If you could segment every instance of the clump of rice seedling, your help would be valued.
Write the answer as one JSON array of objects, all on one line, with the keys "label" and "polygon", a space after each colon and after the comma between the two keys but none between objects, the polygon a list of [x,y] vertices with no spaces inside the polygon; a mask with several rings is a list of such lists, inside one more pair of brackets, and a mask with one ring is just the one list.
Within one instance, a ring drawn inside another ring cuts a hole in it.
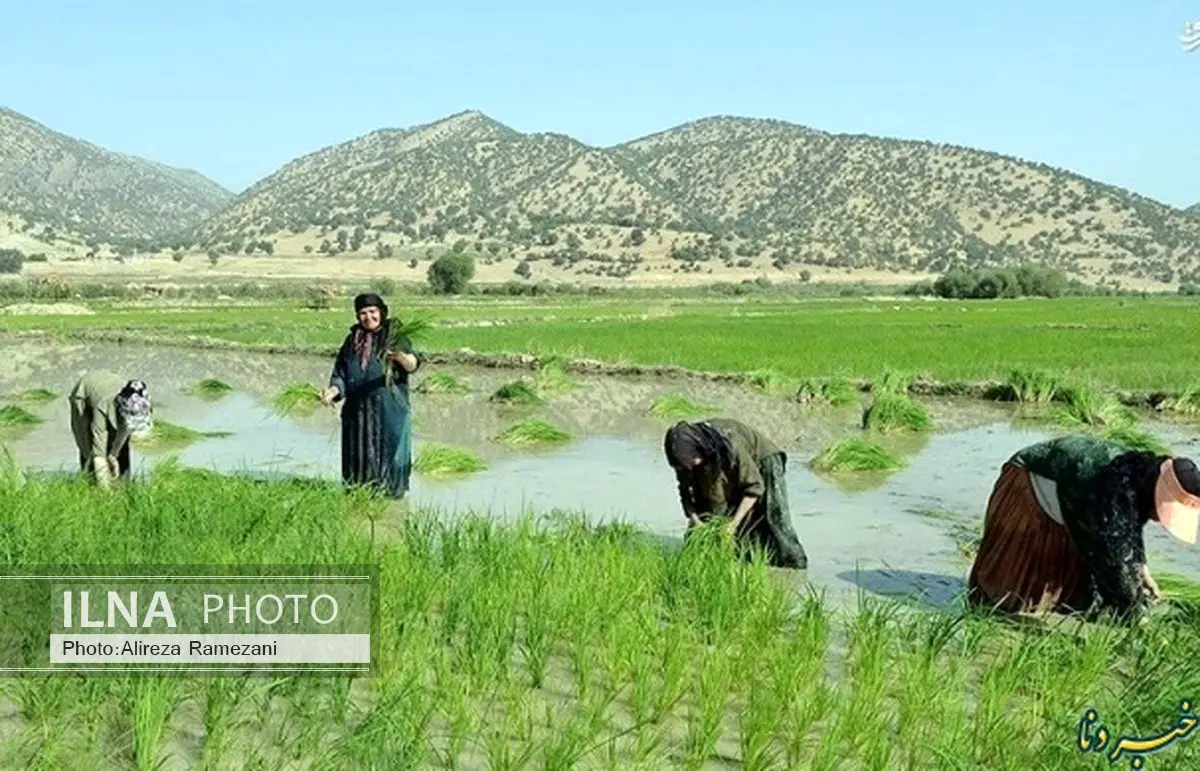
[{"label": "clump of rice seedling", "polygon": [[543,400],[534,387],[524,380],[516,380],[503,385],[489,397],[489,401],[532,406],[542,404]]},{"label": "clump of rice seedling", "polygon": [[793,380],[773,370],[763,369],[749,373],[746,378],[746,382],[753,388],[769,395],[781,395],[790,392],[794,386]]},{"label": "clump of rice seedling", "polygon": [[1154,579],[1165,598],[1184,604],[1200,606],[1200,583],[1179,574],[1168,572],[1154,574]]},{"label": "clump of rice seedling", "polygon": [[577,389],[579,385],[569,378],[566,372],[566,358],[557,355],[548,357],[540,363],[536,390],[543,395],[569,391]]},{"label": "clump of rice seedling", "polygon": [[434,373],[423,379],[415,386],[414,390],[420,393],[432,394],[441,393],[466,393],[470,391],[470,387],[467,382],[450,373]]},{"label": "clump of rice seedling", "polygon": [[1164,401],[1162,405],[1163,410],[1191,416],[1200,415],[1200,384],[1191,384],[1176,396]]},{"label": "clump of rice seedling", "polygon": [[916,378],[909,374],[887,369],[878,380],[872,386],[872,390],[879,394],[907,395]]},{"label": "clump of rice seedling", "polygon": [[31,426],[43,422],[43,418],[15,405],[6,405],[0,408],[0,427],[8,427]]},{"label": "clump of rice seedling", "polygon": [[835,378],[823,381],[807,380],[801,382],[796,391],[796,400],[802,403],[826,403],[833,406],[847,406],[858,401],[858,392],[853,383],[846,378]]},{"label": "clump of rice seedling", "polygon": [[282,417],[298,414],[303,415],[312,413],[320,404],[320,390],[308,383],[292,383],[282,390],[273,400],[273,412]]},{"label": "clump of rice seedling", "polygon": [[825,449],[809,463],[814,470],[826,472],[853,471],[889,471],[904,467],[904,460],[894,456],[881,446],[862,437],[856,436],[839,440]]},{"label": "clump of rice seedling", "polygon": [[1060,394],[1064,405],[1053,413],[1054,421],[1067,428],[1128,426],[1136,423],[1136,417],[1133,411],[1124,405],[1113,395],[1082,386],[1070,386],[1061,389]]},{"label": "clump of rice seedling", "polygon": [[392,330],[393,335],[408,337],[412,341],[416,341],[425,337],[434,324],[434,315],[427,313],[416,313],[406,318],[391,316]]},{"label": "clump of rice seedling", "polygon": [[655,400],[649,408],[649,413],[663,420],[674,421],[700,418],[708,416],[718,411],[716,407],[695,402],[678,393],[669,393]]},{"label": "clump of rice seedling", "polygon": [[884,392],[877,395],[870,406],[864,410],[863,421],[863,429],[885,433],[896,431],[924,431],[932,428],[932,420],[924,406],[907,396],[894,392]]},{"label": "clump of rice seedling", "polygon": [[34,388],[10,395],[8,399],[12,401],[17,401],[41,404],[45,404],[57,398],[57,394],[45,388]]},{"label": "clump of rice seedling", "polygon": [[1032,370],[1013,370],[1009,375],[1006,383],[1011,392],[1012,397],[1018,402],[1044,404],[1055,400],[1063,386],[1061,379],[1048,371],[1036,369]]},{"label": "clump of rice seedling", "polygon": [[1131,450],[1148,451],[1163,455],[1169,455],[1173,453],[1167,445],[1151,433],[1132,425],[1121,425],[1106,429],[1102,434],[1104,438],[1122,445]]},{"label": "clump of rice seedling", "polygon": [[414,470],[425,475],[436,477],[455,476],[485,470],[488,466],[483,459],[466,449],[442,444],[427,444],[419,452],[414,463]]},{"label": "clump of rice seedling", "polygon": [[212,399],[218,399],[228,394],[233,391],[233,387],[223,381],[213,378],[206,378],[195,384],[188,392],[201,398]]},{"label": "clump of rice seedling", "polygon": [[570,440],[570,435],[564,431],[546,422],[535,419],[527,419],[515,423],[496,437],[497,440],[509,445],[519,446],[556,443],[564,442]]},{"label": "clump of rice seedling", "polygon": [[231,436],[231,432],[220,431],[204,432],[192,429],[163,420],[156,420],[148,434],[142,437],[135,438],[136,442],[149,445],[162,444],[182,444],[198,440],[202,438],[220,438]]}]

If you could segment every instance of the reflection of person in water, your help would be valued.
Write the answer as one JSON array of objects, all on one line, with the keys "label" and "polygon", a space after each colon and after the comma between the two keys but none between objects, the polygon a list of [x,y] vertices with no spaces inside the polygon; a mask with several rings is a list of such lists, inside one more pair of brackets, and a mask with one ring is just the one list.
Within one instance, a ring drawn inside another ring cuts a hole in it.
[{"label": "reflection of person in water", "polygon": [[682,507],[691,528],[716,516],[731,518],[725,528],[730,535],[763,547],[772,566],[807,569],[806,554],[790,522],[785,475],[787,455],[758,431],[736,420],[715,418],[697,423],[678,422],[665,433],[664,452],[676,475]]},{"label": "reflection of person in water", "polygon": [[971,603],[1007,612],[1082,612],[1106,609],[1126,618],[1140,615],[1160,594],[1146,564],[1143,531],[1145,524],[1154,519],[1183,542],[1195,543],[1200,515],[1200,472],[1191,460],[1137,451],[1091,436],[1068,436],[1036,444],[1017,452],[1004,465],[989,502],[979,551],[971,571],[968,585]]},{"label": "reflection of person in water", "polygon": [[152,406],[145,383],[139,380],[128,380],[105,370],[85,374],[71,390],[69,397],[72,432],[78,449],[81,469],[102,486],[108,486],[112,481],[128,478],[131,468],[130,438],[147,433],[153,426]]},{"label": "reflection of person in water", "polygon": [[420,362],[407,336],[396,334],[394,321],[388,318],[388,307],[378,295],[370,293],[355,297],[356,323],[351,328],[336,359],[328,386],[320,396],[326,405],[342,400],[342,477],[345,484],[372,486],[397,499],[404,498],[409,489],[412,465],[412,440],[411,409],[408,376],[419,368]]}]

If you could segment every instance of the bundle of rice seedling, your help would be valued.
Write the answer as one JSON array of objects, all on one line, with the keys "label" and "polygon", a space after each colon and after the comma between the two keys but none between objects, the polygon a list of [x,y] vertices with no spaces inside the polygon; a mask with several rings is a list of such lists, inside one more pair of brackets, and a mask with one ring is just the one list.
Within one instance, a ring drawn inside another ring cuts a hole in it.
[{"label": "bundle of rice seedling", "polygon": [[1070,386],[1061,388],[1059,394],[1064,405],[1052,413],[1053,419],[1062,426],[1070,428],[1133,426],[1136,422],[1136,414],[1111,394],[1082,386]]},{"label": "bundle of rice seedling", "polygon": [[57,398],[57,394],[45,388],[33,388],[24,391],[9,395],[7,399],[13,401],[41,404],[45,404]]},{"label": "bundle of rice seedling", "polygon": [[488,464],[481,458],[468,450],[448,445],[435,443],[423,446],[418,453],[413,466],[418,473],[436,477],[455,476],[485,470]]},{"label": "bundle of rice seedling", "polygon": [[1148,451],[1163,455],[1171,455],[1172,451],[1167,445],[1151,433],[1135,426],[1120,425],[1106,429],[1102,434],[1104,438],[1122,445],[1131,450]]},{"label": "bundle of rice seedling", "polygon": [[200,381],[189,389],[189,393],[198,397],[208,399],[218,399],[233,391],[232,386],[220,380],[212,378],[208,378]]},{"label": "bundle of rice seedling", "polygon": [[466,393],[470,391],[470,385],[463,380],[449,373],[434,373],[422,378],[414,388],[415,392],[430,394]]},{"label": "bundle of rice seedling", "polygon": [[30,426],[42,423],[44,419],[16,405],[6,405],[0,408],[0,427],[9,427]]},{"label": "bundle of rice seedling", "polygon": [[820,381],[810,379],[801,382],[797,389],[795,398],[802,403],[823,403],[835,406],[845,406],[856,403],[860,397],[858,391],[850,380],[843,378],[835,378],[830,380]]},{"label": "bundle of rice seedling", "polygon": [[163,420],[155,420],[150,432],[146,436],[135,437],[133,441],[145,445],[172,445],[183,444],[205,438],[221,438],[231,436],[232,432],[220,431],[205,432],[192,429]]},{"label": "bundle of rice seedling", "polygon": [[566,372],[566,358],[559,356],[552,356],[547,358],[540,363],[536,388],[537,392],[543,395],[566,392],[578,389],[580,385],[570,379]]},{"label": "bundle of rice seedling", "polygon": [[1007,385],[1014,400],[1023,403],[1045,404],[1054,401],[1063,386],[1060,378],[1052,373],[1042,370],[1035,369],[1031,370],[1013,370],[1008,376]]},{"label": "bundle of rice seedling", "polygon": [[669,393],[655,400],[649,408],[649,413],[663,420],[676,421],[710,417],[718,412],[719,408],[714,406],[695,402],[678,393]]},{"label": "bundle of rice seedling", "polygon": [[320,389],[308,383],[297,382],[289,385],[276,395],[273,401],[273,412],[282,417],[311,414],[321,405],[320,398]]},{"label": "bundle of rice seedling", "polygon": [[514,446],[560,443],[570,440],[570,435],[564,431],[543,421],[532,419],[527,419],[515,423],[496,437],[497,441]]},{"label": "bundle of rice seedling", "polygon": [[883,447],[860,436],[855,436],[842,439],[829,446],[813,459],[809,464],[814,470],[826,472],[853,471],[889,471],[904,467],[905,462],[887,452]]},{"label": "bundle of rice seedling", "polygon": [[523,380],[516,380],[503,385],[489,397],[489,401],[523,405],[538,405],[543,403],[543,399],[530,384]]},{"label": "bundle of rice seedling", "polygon": [[884,392],[875,397],[871,405],[863,413],[863,429],[884,433],[899,431],[924,431],[932,428],[932,420],[924,406],[907,396],[892,392]]},{"label": "bundle of rice seedling", "polygon": [[1191,384],[1177,395],[1164,401],[1162,405],[1163,410],[1189,416],[1200,414],[1200,384]]}]

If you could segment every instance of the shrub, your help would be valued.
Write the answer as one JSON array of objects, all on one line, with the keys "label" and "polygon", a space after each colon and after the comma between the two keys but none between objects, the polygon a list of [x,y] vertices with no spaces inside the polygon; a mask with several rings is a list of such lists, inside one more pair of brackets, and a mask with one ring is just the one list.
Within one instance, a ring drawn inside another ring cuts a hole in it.
[{"label": "shrub", "polygon": [[475,267],[473,257],[463,252],[450,252],[444,254],[431,264],[427,273],[427,280],[432,290],[438,294],[462,294],[468,286],[475,273]]}]

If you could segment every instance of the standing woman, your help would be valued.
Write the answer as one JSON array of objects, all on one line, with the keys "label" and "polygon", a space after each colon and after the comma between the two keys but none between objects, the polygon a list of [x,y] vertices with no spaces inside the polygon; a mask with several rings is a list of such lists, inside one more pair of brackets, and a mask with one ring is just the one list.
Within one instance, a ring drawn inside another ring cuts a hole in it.
[{"label": "standing woman", "polygon": [[1180,541],[1194,545],[1200,520],[1200,471],[1190,459],[1128,449],[1088,434],[1056,438],[1024,448],[1005,461],[988,503],[980,546],[968,579],[970,603],[1010,613],[1051,611],[1065,613],[1107,610],[1127,619],[1141,615],[1160,594],[1147,566],[1143,530],[1148,521],[1156,521]]},{"label": "standing woman", "polygon": [[664,452],[676,475],[681,504],[690,526],[696,526],[715,517],[728,517],[727,533],[738,540],[755,544],[764,549],[772,566],[807,570],[806,553],[791,524],[785,478],[787,454],[760,432],[736,420],[714,418],[703,422],[680,422],[668,429],[664,441]]},{"label": "standing woman", "polygon": [[146,384],[139,380],[128,380],[108,371],[93,371],[82,376],[73,387],[68,398],[72,432],[76,443],[81,470],[102,487],[109,487],[113,481],[128,479],[131,471],[130,439],[148,433],[153,425],[153,411]]},{"label": "standing woman", "polygon": [[341,438],[342,476],[346,484],[376,487],[395,499],[403,499],[409,490],[412,462],[412,435],[409,375],[418,369],[420,362],[407,336],[396,333],[394,320],[388,318],[388,307],[377,294],[367,293],[355,298],[354,305],[357,317],[338,354],[328,386],[320,396],[326,406],[341,400]]}]

